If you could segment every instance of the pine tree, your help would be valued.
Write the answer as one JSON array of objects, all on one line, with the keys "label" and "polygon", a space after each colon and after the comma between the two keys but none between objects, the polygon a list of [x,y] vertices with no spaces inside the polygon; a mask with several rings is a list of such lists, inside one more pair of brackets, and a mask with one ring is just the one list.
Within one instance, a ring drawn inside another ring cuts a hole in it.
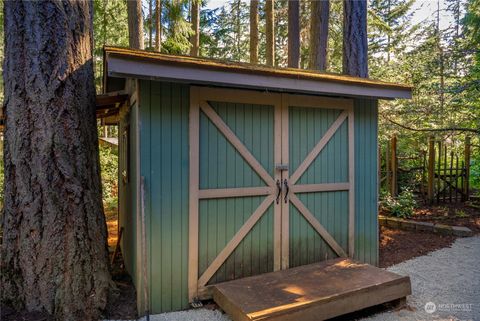
[{"label": "pine tree", "polygon": [[325,0],[323,1],[312,1],[310,35],[310,54],[309,69],[326,70],[327,64],[328,41],[328,37],[330,5],[330,0]]},{"label": "pine tree", "polygon": [[168,22],[166,32],[166,39],[163,45],[165,51],[171,54],[188,54],[191,45],[190,38],[193,32],[190,23],[186,20],[185,12],[187,12],[189,1],[187,0],[170,0],[164,1],[166,12],[166,19]]},{"label": "pine tree", "polygon": [[259,34],[258,25],[259,21],[258,8],[259,4],[259,0],[250,0],[250,40],[249,44],[250,52],[250,63],[254,64],[258,64],[258,54]]},{"label": "pine tree", "polygon": [[295,68],[299,68],[300,58],[300,8],[298,0],[289,0],[288,3],[288,67]]},{"label": "pine tree", "polygon": [[343,73],[350,75],[361,77],[368,77],[368,55],[367,32],[367,4],[366,0],[344,0],[343,42]]}]

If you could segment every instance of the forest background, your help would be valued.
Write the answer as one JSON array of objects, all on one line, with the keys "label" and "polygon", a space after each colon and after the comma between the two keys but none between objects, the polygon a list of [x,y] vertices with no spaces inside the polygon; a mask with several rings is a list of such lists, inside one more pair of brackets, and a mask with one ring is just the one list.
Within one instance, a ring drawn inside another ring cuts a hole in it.
[{"label": "forest background", "polygon": [[[480,184],[480,0],[447,0],[435,1],[413,0],[368,0],[368,48],[369,78],[413,85],[413,100],[380,101],[379,146],[385,146],[393,135],[398,136],[398,149],[403,158],[415,157],[427,150],[429,136],[433,136],[449,143],[453,150],[462,148],[465,136],[472,136],[471,188],[478,191]],[[238,0],[220,1],[200,1],[200,38],[199,55],[205,57],[246,62],[250,61],[250,2]],[[149,50],[158,50],[164,53],[186,55],[190,53],[192,32],[191,11],[192,0],[142,0],[142,12],[145,48]],[[94,0],[94,43],[95,77],[97,93],[102,93],[103,45],[128,46],[127,0]],[[342,73],[342,47],[343,1],[330,1],[330,8],[326,72]],[[115,149],[100,146],[104,203],[107,209],[115,209],[117,202],[118,157]],[[286,67],[288,60],[288,0],[275,0],[274,8],[275,67]],[[310,26],[312,6],[312,1],[300,1],[300,68],[307,69],[310,64]],[[266,64],[266,36],[265,1],[259,1],[258,44],[258,63]],[[0,10],[1,33],[0,58],[3,62],[3,1]],[[107,133],[111,137],[117,135],[116,127],[110,126]],[[0,77],[0,101],[3,101],[3,84]],[[0,184],[3,184],[3,159],[0,168]],[[103,136],[104,130],[99,123],[99,135]],[[161,41],[156,43],[157,33]]]}]

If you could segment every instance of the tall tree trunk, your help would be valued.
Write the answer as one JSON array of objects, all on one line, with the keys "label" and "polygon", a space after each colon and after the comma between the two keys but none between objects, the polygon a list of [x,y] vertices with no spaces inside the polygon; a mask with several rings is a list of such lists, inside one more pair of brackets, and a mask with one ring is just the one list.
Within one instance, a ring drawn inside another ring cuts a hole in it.
[{"label": "tall tree trunk", "polygon": [[191,44],[191,48],[190,55],[193,56],[197,56],[199,55],[199,51],[200,31],[199,33],[200,25],[200,17],[199,19],[200,11],[200,0],[192,0],[191,7],[191,21],[193,32],[190,39]]},{"label": "tall tree trunk", "polygon": [[367,32],[367,0],[344,0],[343,42],[343,72],[349,75],[367,78],[368,76],[368,55]]},{"label": "tall tree trunk", "polygon": [[311,69],[324,71],[327,67],[328,37],[330,2],[329,0],[324,0],[320,1],[314,0],[311,3],[311,13],[310,36],[310,61],[309,68]]},{"label": "tall tree trunk", "polygon": [[127,3],[128,25],[129,35],[129,47],[137,49],[144,49],[143,21],[141,0],[128,0]]},{"label": "tall tree trunk", "polygon": [[149,34],[149,49],[153,48],[153,1],[155,0],[148,0],[149,8],[149,22],[148,26]]},{"label": "tall tree trunk", "polygon": [[161,0],[156,0],[156,5],[155,14],[156,18],[155,25],[155,50],[159,52],[161,49],[161,38],[162,28],[161,24],[162,8],[162,4]]},{"label": "tall tree trunk", "polygon": [[254,64],[258,64],[258,41],[259,43],[258,25],[259,19],[258,14],[258,10],[259,0],[251,0],[250,3],[250,45],[249,43],[250,51],[250,63]]},{"label": "tall tree trunk", "polygon": [[[439,74],[440,86],[439,96],[440,106],[440,112],[442,115],[444,111],[445,99],[445,82],[444,61],[444,57],[443,50],[441,42],[440,17],[440,2],[441,1],[437,0],[437,6],[436,27],[437,47],[438,51],[440,75]],[[440,122],[443,123],[443,117],[440,117]]]},{"label": "tall tree trunk", "polygon": [[1,258],[2,301],[30,311],[47,311],[60,320],[97,320],[100,310],[105,308],[111,279],[109,275],[106,224],[102,206],[98,144],[95,110],[95,94],[92,53],[92,1],[64,0],[60,1],[8,1],[4,2],[5,52],[4,78],[5,86],[5,142],[4,151],[5,171],[3,240]]},{"label": "tall tree trunk", "polygon": [[266,14],[266,64],[273,67],[275,60],[275,48],[274,25],[274,0],[266,0],[265,8]]},{"label": "tall tree trunk", "polygon": [[299,0],[289,0],[288,3],[288,67],[295,68],[299,68],[300,56],[300,13]]},{"label": "tall tree trunk", "polygon": [[[392,30],[388,30],[387,35],[387,62],[390,62],[391,58],[391,38],[390,33],[391,31]],[[391,0],[388,0],[387,5],[387,14],[388,18],[386,22],[386,23],[389,28],[390,29],[390,25],[391,7]]]}]

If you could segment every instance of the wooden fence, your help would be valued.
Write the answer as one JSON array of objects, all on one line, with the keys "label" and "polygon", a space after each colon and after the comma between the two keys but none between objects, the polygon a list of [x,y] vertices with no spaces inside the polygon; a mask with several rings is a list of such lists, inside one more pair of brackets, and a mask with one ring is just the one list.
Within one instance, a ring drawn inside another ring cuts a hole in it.
[{"label": "wooden fence", "polygon": [[421,150],[409,155],[399,155],[397,147],[398,139],[394,135],[383,149],[379,145],[379,176],[380,186],[388,190],[391,195],[397,196],[402,185],[413,186],[416,193],[427,203],[436,203],[465,201],[469,199],[470,188],[469,184],[471,148],[470,137],[466,136],[461,144],[432,137],[428,139],[427,149]]}]

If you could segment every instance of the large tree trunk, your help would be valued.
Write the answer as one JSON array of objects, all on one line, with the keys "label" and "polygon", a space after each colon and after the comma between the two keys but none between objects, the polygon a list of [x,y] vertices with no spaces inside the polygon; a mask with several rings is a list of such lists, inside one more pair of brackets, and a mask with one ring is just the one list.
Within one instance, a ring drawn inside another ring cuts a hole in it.
[{"label": "large tree trunk", "polygon": [[300,13],[299,0],[289,0],[288,3],[288,67],[295,68],[299,68],[300,56]]},{"label": "large tree trunk", "polygon": [[368,76],[368,55],[367,32],[367,0],[344,0],[344,11],[343,34],[343,72],[350,75],[367,78]]},{"label": "large tree trunk", "polygon": [[312,69],[324,71],[327,67],[328,36],[330,1],[328,0],[319,1],[315,0],[311,2],[311,13],[310,36],[310,55],[309,68]]},{"label": "large tree trunk", "polygon": [[273,67],[275,60],[275,48],[274,25],[274,0],[266,0],[265,6],[266,16],[266,64]]},{"label": "large tree trunk", "polygon": [[92,1],[8,1],[4,2],[5,50],[4,80],[5,84],[5,142],[4,151],[5,173],[3,239],[1,258],[2,301],[30,311],[47,311],[60,320],[90,320],[98,318],[100,310],[105,309],[110,280],[108,263],[107,232],[102,204],[95,107],[95,95],[92,54]]},{"label": "large tree trunk", "polygon": [[149,23],[148,27],[149,37],[149,49],[153,48],[153,0],[148,0],[149,8]]},{"label": "large tree trunk", "polygon": [[161,48],[161,38],[162,28],[161,24],[162,6],[161,0],[156,0],[156,4],[155,15],[156,19],[155,24],[155,50],[160,52]]},{"label": "large tree trunk", "polygon": [[250,49],[250,63],[254,64],[258,64],[258,41],[259,43],[258,25],[259,19],[258,14],[258,10],[259,0],[251,0],[250,3],[250,41],[249,45]]},{"label": "large tree trunk", "polygon": [[199,55],[199,51],[200,31],[199,33],[200,25],[200,3],[199,5],[200,0],[192,0],[191,7],[191,21],[193,32],[190,39],[191,44],[191,48],[190,55],[193,56],[197,56]]},{"label": "large tree trunk", "polygon": [[143,21],[142,10],[142,5],[141,0],[128,0],[127,3],[128,27],[129,33],[129,47],[137,49],[144,49]]}]

